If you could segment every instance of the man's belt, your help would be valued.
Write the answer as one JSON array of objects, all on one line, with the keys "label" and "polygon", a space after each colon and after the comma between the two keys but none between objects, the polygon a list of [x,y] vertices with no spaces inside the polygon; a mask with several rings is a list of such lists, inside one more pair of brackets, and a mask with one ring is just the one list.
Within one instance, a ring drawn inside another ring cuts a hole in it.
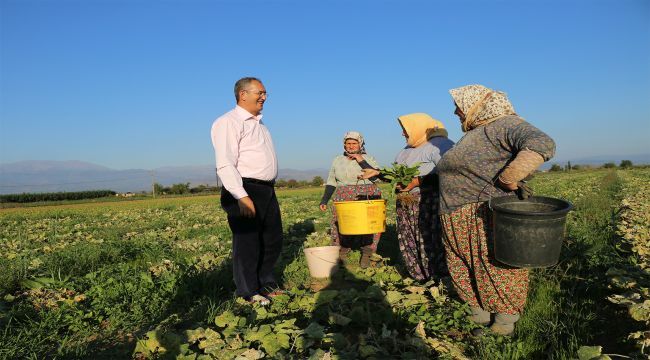
[{"label": "man's belt", "polygon": [[271,180],[269,181],[243,177],[242,179],[243,183],[250,183],[268,186],[274,186],[275,182],[275,180]]}]

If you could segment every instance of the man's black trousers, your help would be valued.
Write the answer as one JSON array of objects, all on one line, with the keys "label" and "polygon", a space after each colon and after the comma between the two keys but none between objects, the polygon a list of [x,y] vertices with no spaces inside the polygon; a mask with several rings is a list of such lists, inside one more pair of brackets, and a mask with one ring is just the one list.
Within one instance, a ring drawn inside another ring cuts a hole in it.
[{"label": "man's black trousers", "polygon": [[228,222],[233,235],[233,243],[232,247],[234,281],[237,289],[235,295],[247,298],[257,293],[264,287],[275,288],[277,285],[273,271],[282,249],[282,226],[280,209],[274,189],[272,185],[244,182],[244,188],[254,203],[256,214],[254,218],[241,217],[238,202],[227,190],[222,189],[221,198],[221,204],[228,217]]}]

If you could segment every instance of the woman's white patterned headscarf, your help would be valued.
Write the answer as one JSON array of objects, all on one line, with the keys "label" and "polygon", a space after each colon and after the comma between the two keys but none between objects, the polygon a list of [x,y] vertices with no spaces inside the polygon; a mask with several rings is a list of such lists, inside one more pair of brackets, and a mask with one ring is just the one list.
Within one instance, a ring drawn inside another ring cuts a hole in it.
[{"label": "woman's white patterned headscarf", "polygon": [[461,125],[464,132],[465,132],[494,121],[503,116],[515,114],[514,108],[504,92],[496,91],[480,85],[469,85],[457,88],[449,91],[456,104],[465,115],[465,119]]},{"label": "woman's white patterned headscarf", "polygon": [[[365,143],[363,137],[360,132],[353,131],[349,131],[344,134],[343,140],[343,144],[345,144],[345,141],[349,139],[355,140],[359,142],[360,150],[356,153],[362,154],[366,154],[365,145]],[[348,153],[345,152],[345,146],[344,149],[344,155]]]}]

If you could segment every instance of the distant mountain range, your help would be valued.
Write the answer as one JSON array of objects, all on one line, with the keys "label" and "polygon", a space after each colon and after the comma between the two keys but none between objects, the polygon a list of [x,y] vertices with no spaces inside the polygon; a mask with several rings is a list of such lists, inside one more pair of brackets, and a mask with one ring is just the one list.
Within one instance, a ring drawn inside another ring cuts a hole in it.
[{"label": "distant mountain range", "polygon": [[[178,183],[190,183],[192,187],[200,184],[217,185],[216,175],[214,165],[163,167],[150,170],[142,169],[117,170],[84,161],[43,161],[22,161],[14,163],[0,164],[0,194],[31,192],[51,192],[107,189],[119,192],[129,192],[149,191],[153,181],[168,186]],[[553,164],[565,165],[569,160],[574,165],[601,165],[608,162],[613,162],[618,165],[621,160],[629,160],[636,164],[650,164],[650,154],[639,154],[637,155],[611,155],[597,156],[573,159],[553,159],[543,165],[541,169],[548,169]],[[328,169],[318,168],[306,170],[279,169],[278,179],[312,180],[315,176],[327,177]]]},{"label": "distant mountain range", "polygon": [[[14,163],[0,164],[0,194],[31,192],[52,192],[106,189],[118,192],[129,192],[150,191],[153,181],[168,186],[178,183],[190,183],[192,187],[200,184],[217,185],[216,175],[214,165],[163,167],[150,170],[140,169],[117,170],[91,163],[79,161],[43,161],[22,161]],[[329,169],[313,169],[307,170],[279,169],[278,179],[312,180],[316,175],[326,178]]]}]

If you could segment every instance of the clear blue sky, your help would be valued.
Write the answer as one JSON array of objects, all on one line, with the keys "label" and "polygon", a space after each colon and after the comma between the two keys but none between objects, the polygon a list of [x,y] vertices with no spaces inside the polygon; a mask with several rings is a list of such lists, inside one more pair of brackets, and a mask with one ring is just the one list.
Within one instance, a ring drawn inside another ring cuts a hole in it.
[{"label": "clear blue sky", "polygon": [[557,140],[557,160],[607,154],[650,153],[650,0],[528,1],[524,0],[452,1],[280,1],[0,0],[0,164],[26,160],[82,160],[118,169],[214,164],[214,154],[208,133],[214,119],[235,106],[232,85],[241,76],[261,77],[270,95],[264,109],[265,120],[273,135],[281,168],[328,168],[334,155],[341,152],[341,137],[346,130],[359,130],[367,138],[367,150],[386,166],[404,144],[395,117],[405,113],[426,112],[447,124],[452,141],[462,136],[448,90],[457,86],[478,83],[507,92],[518,113]]}]

